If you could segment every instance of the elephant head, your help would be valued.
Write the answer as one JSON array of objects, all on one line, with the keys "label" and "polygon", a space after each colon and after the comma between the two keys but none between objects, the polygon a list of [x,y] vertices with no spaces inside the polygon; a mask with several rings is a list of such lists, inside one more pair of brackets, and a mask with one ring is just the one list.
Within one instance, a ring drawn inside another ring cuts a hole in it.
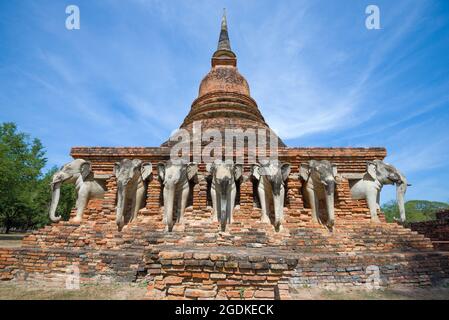
[{"label": "elephant head", "polygon": [[274,214],[275,218],[274,225],[278,231],[283,217],[284,202],[286,186],[286,182],[291,170],[291,165],[288,163],[281,163],[277,161],[272,162],[267,162],[263,164],[254,164],[251,169],[252,175],[258,182],[258,191],[262,209],[262,216],[265,221],[269,221],[268,207],[267,202],[269,198],[273,199]]},{"label": "elephant head", "polygon": [[215,214],[214,218],[218,215],[220,216],[221,230],[225,231],[227,222],[231,222],[236,196],[236,181],[239,181],[243,173],[243,164],[236,164],[231,160],[227,160],[224,162],[220,160],[215,160],[214,162],[207,165],[206,168],[207,172],[210,173],[212,181],[211,186],[211,193]]},{"label": "elephant head", "polygon": [[124,211],[126,206],[125,203],[126,199],[132,199],[133,202],[130,222],[135,218],[138,211],[141,207],[144,196],[146,184],[152,173],[152,165],[148,162],[143,162],[138,159],[124,159],[119,162],[116,162],[114,166],[114,175],[116,176],[117,184],[117,197],[116,218],[116,222],[120,230],[125,225]]},{"label": "elephant head", "polygon": [[405,211],[404,198],[408,186],[406,177],[398,170],[393,166],[384,162],[381,160],[376,160],[372,161],[367,161],[367,175],[375,181],[377,181],[382,185],[396,185],[397,202],[400,214],[400,221],[404,223],[406,218]]},{"label": "elephant head", "polygon": [[64,183],[76,183],[78,184],[87,179],[87,178],[91,173],[91,163],[82,159],[77,159],[65,165],[58,171],[53,175],[51,185],[52,194],[52,198],[49,211],[49,217],[52,222],[58,222],[61,218],[61,216],[56,216],[56,210],[59,202],[61,185]]},{"label": "elephant head", "polygon": [[326,225],[329,229],[333,228],[335,218],[334,199],[334,195],[337,182],[336,180],[337,172],[337,166],[326,160],[316,161],[318,160],[311,160],[306,164],[301,164],[300,173],[301,178],[305,181],[309,200],[311,204],[313,219],[319,221],[318,195],[320,186],[324,187],[324,195],[326,204],[327,218]]},{"label": "elephant head", "polygon": [[[193,180],[198,171],[198,165],[195,163],[181,163],[169,161],[166,163],[158,163],[158,177],[163,186],[164,214],[164,221],[168,227],[168,231],[171,231],[173,227],[173,221],[174,211],[178,209],[178,221],[182,221],[182,217],[186,206],[190,188],[189,182]],[[179,207],[175,208],[175,202],[176,202]]]}]

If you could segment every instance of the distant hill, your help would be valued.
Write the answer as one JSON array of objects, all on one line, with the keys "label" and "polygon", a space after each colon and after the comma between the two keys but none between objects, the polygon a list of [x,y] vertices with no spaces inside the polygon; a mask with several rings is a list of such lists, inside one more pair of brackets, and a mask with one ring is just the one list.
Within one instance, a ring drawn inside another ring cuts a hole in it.
[{"label": "distant hill", "polygon": [[[406,219],[407,222],[414,222],[432,220],[436,219],[435,213],[440,210],[449,208],[449,204],[444,202],[440,202],[421,200],[412,200],[405,203]],[[397,206],[396,201],[392,200],[382,205],[382,210],[385,214],[387,221],[390,222],[394,221],[394,218],[399,218],[399,211]]]}]

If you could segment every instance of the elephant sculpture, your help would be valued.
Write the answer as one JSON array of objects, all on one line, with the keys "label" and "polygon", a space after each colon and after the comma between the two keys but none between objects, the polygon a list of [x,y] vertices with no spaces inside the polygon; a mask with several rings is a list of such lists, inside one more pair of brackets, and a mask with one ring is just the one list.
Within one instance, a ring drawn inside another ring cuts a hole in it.
[{"label": "elephant sculpture", "polygon": [[316,161],[318,160],[311,160],[306,164],[301,164],[300,169],[300,176],[304,181],[304,196],[310,205],[312,213],[312,221],[322,224],[324,224],[320,217],[319,200],[325,199],[327,218],[325,222],[326,227],[330,230],[333,230],[335,213],[334,206],[334,196],[336,183],[337,166],[326,160]]},{"label": "elephant sculpture", "polygon": [[367,161],[367,170],[362,179],[357,181],[351,185],[351,194],[354,199],[366,199],[370,212],[372,222],[380,222],[376,211],[381,208],[379,204],[380,200],[380,193],[384,185],[388,185],[395,184],[397,193],[397,201],[400,213],[400,221],[404,222],[406,218],[404,204],[404,197],[408,186],[406,177],[393,166],[380,160]]},{"label": "elephant sculpture", "polygon": [[103,198],[106,190],[105,181],[100,179],[94,179],[91,167],[91,163],[82,159],[76,159],[65,165],[53,175],[51,184],[52,194],[52,198],[49,211],[49,217],[52,222],[58,222],[61,218],[61,216],[56,216],[56,211],[60,196],[60,188],[63,183],[74,183],[76,187],[77,198],[76,203],[76,216],[73,220],[74,222],[78,222],[82,221],[83,212],[89,200],[95,198],[99,199]]},{"label": "elephant sculpture", "polygon": [[210,174],[211,182],[210,192],[211,194],[213,210],[214,212],[213,217],[213,221],[217,222],[220,218],[221,230],[225,231],[227,223],[232,223],[232,216],[235,204],[237,189],[237,182],[242,178],[243,168],[243,164],[236,164],[231,160],[227,160],[224,162],[221,160],[216,160],[212,163],[209,163],[206,167],[207,172]]},{"label": "elephant sculpture", "polygon": [[195,163],[184,163],[168,161],[167,163],[158,163],[158,176],[163,186],[163,191],[164,211],[163,222],[166,224],[168,231],[172,231],[174,221],[173,220],[176,211],[177,222],[182,223],[185,209],[187,205],[187,201],[190,193],[191,183],[197,174],[198,170],[198,165]]},{"label": "elephant sculpture", "polygon": [[[124,159],[119,162],[116,162],[114,166],[114,174],[117,180],[117,193],[116,222],[120,231],[126,223],[134,221],[137,217],[138,211],[144,207],[148,183],[152,174],[152,167],[151,163],[136,159],[132,160],[128,159]],[[129,215],[124,214],[127,207],[130,207],[130,211]]]},{"label": "elephant sculpture", "polygon": [[262,212],[262,222],[270,223],[270,208],[273,207],[274,211],[274,226],[277,231],[280,227],[283,220],[283,214],[286,186],[286,182],[291,170],[291,165],[288,163],[281,163],[277,161],[273,162],[267,162],[263,164],[254,164],[251,169],[252,176],[254,177],[257,182],[257,190],[260,201]]}]

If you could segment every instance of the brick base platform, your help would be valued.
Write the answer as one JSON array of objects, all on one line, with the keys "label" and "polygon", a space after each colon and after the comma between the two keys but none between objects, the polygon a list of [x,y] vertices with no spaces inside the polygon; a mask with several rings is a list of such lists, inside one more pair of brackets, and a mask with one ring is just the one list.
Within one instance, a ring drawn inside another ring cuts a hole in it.
[{"label": "brick base platform", "polygon": [[384,287],[396,284],[419,286],[429,286],[442,279],[447,271],[449,255],[438,253],[418,253],[362,254],[354,255],[293,253],[289,251],[270,248],[252,248],[218,247],[211,252],[203,249],[181,248],[174,250],[170,248],[157,248],[148,251],[145,257],[146,265],[151,274],[148,295],[150,299],[290,299],[290,289],[308,287],[335,288],[341,286],[360,286],[370,283],[374,270],[379,270],[380,276],[378,285]]},{"label": "brick base platform", "polygon": [[[127,225],[119,232],[115,223],[116,183],[114,175],[109,178],[104,199],[89,202],[82,223],[62,222],[56,223],[29,234],[23,240],[21,249],[0,249],[0,280],[35,281],[45,285],[54,284],[63,286],[68,274],[75,267],[80,273],[81,282],[148,281],[148,299],[262,299],[289,299],[289,289],[305,286],[337,287],[342,286],[360,286],[371,281],[378,269],[381,287],[396,284],[420,286],[427,286],[449,277],[449,257],[446,253],[435,250],[430,240],[423,235],[395,223],[387,223],[380,212],[381,223],[371,223],[366,202],[351,199],[348,179],[342,176],[337,186],[335,201],[335,227],[332,233],[320,225],[312,223],[310,209],[305,206],[301,194],[301,182],[292,175],[288,181],[283,225],[278,233],[271,224],[261,223],[261,210],[254,201],[252,181],[248,178],[240,186],[239,200],[233,214],[233,223],[228,224],[226,232],[222,232],[218,223],[212,221],[212,210],[207,201],[207,184],[204,178],[205,168],[203,163],[199,167],[199,182],[194,185],[192,204],[186,209],[183,224],[175,224],[172,232],[167,232],[162,222],[161,185],[155,178],[149,184],[146,205],[139,213],[137,221]],[[366,160],[382,157],[382,150],[372,149],[349,150],[343,149],[288,149],[287,153],[294,172],[298,172],[301,157],[319,158],[320,154],[337,163],[347,172],[362,172]],[[105,149],[82,151],[93,155],[91,159],[97,173],[111,174],[112,163],[124,156],[150,160],[154,163],[164,159],[149,158],[147,149],[130,150],[135,154],[112,154],[104,161],[96,153],[104,155]],[[111,153],[129,151],[120,149],[110,149]]]},{"label": "brick base platform", "polygon": [[449,254],[435,251],[429,239],[397,224],[382,223],[376,224],[361,220],[357,225],[353,220],[339,220],[333,233],[305,220],[301,225],[286,227],[280,232],[275,232],[271,225],[256,223],[246,226],[242,221],[231,224],[228,232],[221,232],[219,225],[194,219],[192,208],[184,226],[176,226],[172,233],[165,232],[159,216],[141,216],[138,221],[125,227],[122,232],[118,232],[115,223],[109,218],[87,220],[80,225],[68,222],[61,222],[37,231],[25,237],[22,248],[10,249],[0,249],[0,279],[36,281],[42,283],[64,283],[68,268],[74,265],[80,270],[81,282],[148,281],[148,299],[289,299],[289,289],[303,287],[317,287],[332,288],[342,286],[360,286],[370,281],[374,268],[379,268],[380,286],[399,285],[430,286],[449,276]]}]

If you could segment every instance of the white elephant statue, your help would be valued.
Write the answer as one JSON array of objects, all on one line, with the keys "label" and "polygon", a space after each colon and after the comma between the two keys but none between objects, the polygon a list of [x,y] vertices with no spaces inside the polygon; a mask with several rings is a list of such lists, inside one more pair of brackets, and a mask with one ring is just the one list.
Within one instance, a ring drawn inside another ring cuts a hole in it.
[{"label": "white elephant statue", "polygon": [[52,194],[52,198],[49,213],[50,220],[53,222],[58,222],[61,218],[60,216],[56,216],[56,211],[60,196],[60,188],[63,183],[74,183],[76,187],[77,198],[76,203],[76,216],[73,220],[74,222],[78,222],[82,221],[83,212],[87,204],[90,199],[102,199],[106,191],[105,179],[94,179],[91,167],[91,163],[82,159],[77,159],[65,165],[53,175],[51,184]]},{"label": "white elephant statue", "polygon": [[210,191],[212,200],[212,204],[214,212],[213,217],[214,222],[218,221],[220,218],[221,230],[225,231],[227,223],[232,223],[233,219],[232,215],[234,209],[237,191],[237,182],[242,178],[243,170],[243,164],[236,164],[231,160],[227,160],[224,162],[221,160],[216,160],[212,163],[207,164],[206,169],[210,175],[211,183]]},{"label": "white elephant statue", "polygon": [[[116,220],[119,230],[121,230],[125,224],[134,221],[137,217],[138,211],[145,206],[145,202],[148,184],[152,175],[152,167],[151,163],[136,159],[124,159],[119,162],[116,162],[114,166],[114,175],[116,176],[117,184],[117,195]],[[129,215],[125,215],[125,211],[130,203],[130,211]]]},{"label": "white elephant statue", "polygon": [[384,185],[395,184],[396,186],[398,207],[400,212],[400,221],[405,222],[406,218],[404,204],[404,197],[408,186],[406,177],[393,166],[380,160],[367,161],[367,171],[364,175],[363,178],[354,183],[351,187],[351,194],[354,199],[366,199],[370,212],[372,222],[379,222],[377,211],[380,207],[380,193]]},{"label": "white elephant statue", "polygon": [[260,201],[262,212],[262,222],[270,223],[270,207],[274,207],[274,226],[277,231],[280,227],[283,220],[284,211],[284,204],[286,188],[286,182],[291,170],[291,165],[288,163],[281,163],[277,161],[273,161],[271,162],[267,162],[263,164],[254,164],[251,169],[252,176],[254,177],[257,182],[257,190]]},{"label": "white elephant statue", "polygon": [[158,163],[158,177],[163,186],[163,190],[164,212],[163,221],[166,225],[168,231],[172,231],[174,220],[173,218],[176,212],[177,222],[179,223],[183,223],[183,217],[190,191],[191,183],[197,174],[198,170],[198,165],[195,163],[183,163],[168,161],[165,163]]},{"label": "white elephant statue", "polygon": [[310,205],[312,213],[312,221],[318,223],[323,224],[320,218],[319,200],[325,199],[324,200],[326,204],[327,218],[325,222],[326,227],[331,231],[333,227],[335,218],[334,197],[336,184],[337,166],[326,160],[316,161],[318,160],[310,160],[308,164],[301,164],[300,169],[300,176],[304,181],[304,196]]}]

